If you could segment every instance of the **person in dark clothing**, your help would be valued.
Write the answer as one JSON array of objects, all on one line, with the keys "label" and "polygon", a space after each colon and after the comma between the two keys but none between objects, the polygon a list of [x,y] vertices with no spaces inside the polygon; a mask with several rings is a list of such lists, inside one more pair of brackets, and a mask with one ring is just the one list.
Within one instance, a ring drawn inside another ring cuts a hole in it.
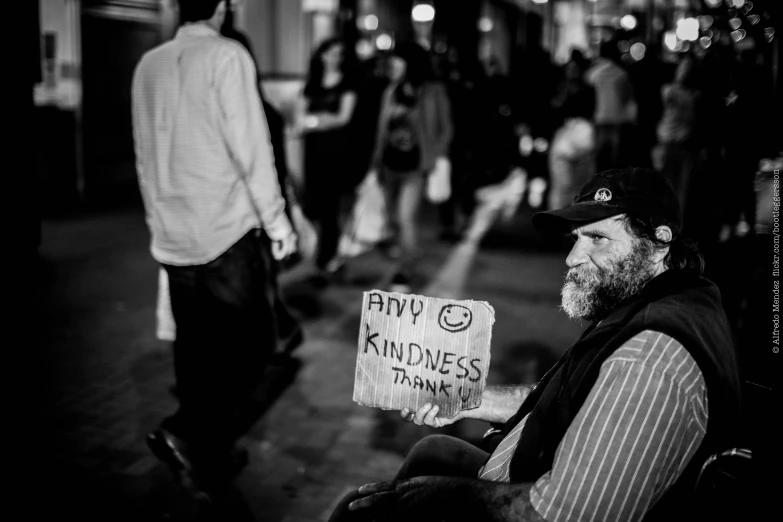
[{"label": "person in dark clothing", "polygon": [[312,56],[303,95],[305,100],[304,114],[300,125],[304,138],[305,214],[320,226],[319,247],[315,264],[326,281],[342,266],[336,257],[340,233],[340,217],[341,201],[351,184],[352,150],[350,126],[356,106],[358,86],[352,56],[339,38],[332,38],[321,43]]},{"label": "person in dark clothing", "polygon": [[701,277],[703,259],[693,244],[680,235],[678,200],[669,182],[655,170],[628,168],[602,172],[589,179],[570,206],[534,215],[533,226],[547,234],[569,233],[575,244],[565,261],[569,268],[562,292],[562,308],[571,318],[590,321],[591,325],[536,386],[487,386],[479,408],[463,410],[452,418],[438,417],[438,405],[424,405],[417,411],[401,410],[403,420],[438,428],[468,417],[499,425],[498,443],[490,453],[459,439],[441,435],[426,437],[411,450],[394,481],[366,485],[347,495],[338,505],[330,521],[391,520],[436,520],[553,521],[581,519],[620,520],[692,520],[691,495],[703,462],[713,453],[731,446],[739,405],[739,378],[731,333],[716,285]]}]

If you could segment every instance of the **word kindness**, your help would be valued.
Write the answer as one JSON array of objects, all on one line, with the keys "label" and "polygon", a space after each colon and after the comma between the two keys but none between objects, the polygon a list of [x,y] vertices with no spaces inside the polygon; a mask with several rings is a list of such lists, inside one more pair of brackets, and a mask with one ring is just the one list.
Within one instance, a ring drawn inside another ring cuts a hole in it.
[{"label": "word kindness", "polygon": [[423,379],[417,374],[411,378],[412,372],[410,367],[423,366],[427,370],[445,376],[449,375],[453,372],[458,380],[467,379],[471,382],[478,382],[482,376],[482,371],[480,365],[481,359],[477,357],[471,358],[467,355],[459,355],[454,352],[437,350],[433,351],[416,343],[397,343],[384,338],[380,347],[379,332],[371,333],[369,324],[366,324],[367,334],[365,338],[364,354],[373,353],[378,356],[395,360],[400,364],[391,367],[394,374],[394,384],[406,384],[411,387],[425,390],[433,395],[444,393],[447,397],[452,384],[446,384],[441,378],[438,385],[436,380]]},{"label": "word kindness", "polygon": [[489,348],[495,311],[487,303],[470,301],[457,301],[420,296],[372,291],[364,294],[354,390],[354,400],[360,404],[388,409],[417,408],[428,402],[440,406],[440,415],[451,417],[462,409],[475,408],[480,404],[489,366]]}]

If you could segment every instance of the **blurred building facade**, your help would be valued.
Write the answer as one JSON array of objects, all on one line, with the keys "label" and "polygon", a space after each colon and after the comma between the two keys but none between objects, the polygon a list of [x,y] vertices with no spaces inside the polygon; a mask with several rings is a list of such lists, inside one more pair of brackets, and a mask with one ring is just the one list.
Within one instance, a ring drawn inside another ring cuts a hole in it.
[{"label": "blurred building facade", "polygon": [[[283,109],[298,92],[305,75],[310,52],[324,38],[339,33],[355,43],[360,54],[387,50],[398,40],[416,39],[437,54],[454,54],[467,61],[495,60],[503,73],[512,73],[516,55],[532,46],[540,46],[550,54],[554,63],[565,63],[572,49],[582,49],[587,56],[595,56],[599,42],[615,38],[628,65],[656,56],[673,63],[681,52],[704,53],[710,46],[723,45],[737,53],[744,53],[763,68],[766,80],[780,100],[780,68],[779,31],[781,2],[772,0],[501,0],[235,0],[237,26],[251,37],[269,99]],[[104,206],[137,199],[130,112],[130,81],[140,55],[175,34],[177,23],[176,0],[36,0],[39,4],[39,33],[42,77],[35,87],[36,125],[41,131],[39,145],[50,153],[39,157],[37,171],[44,214],[64,213],[84,205]]]}]

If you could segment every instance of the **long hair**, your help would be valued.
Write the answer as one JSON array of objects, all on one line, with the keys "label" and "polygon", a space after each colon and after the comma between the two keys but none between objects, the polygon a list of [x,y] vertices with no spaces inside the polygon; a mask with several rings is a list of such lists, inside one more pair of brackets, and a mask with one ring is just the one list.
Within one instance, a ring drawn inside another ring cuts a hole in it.
[{"label": "long hair", "polygon": [[325,40],[319,45],[310,58],[308,75],[304,90],[305,96],[310,96],[322,89],[322,84],[324,72],[324,68],[322,56],[333,47],[339,45],[343,47],[343,56],[339,67],[343,82],[353,74],[353,61],[349,46],[339,37],[333,37]]},{"label": "long hair", "polygon": [[415,42],[405,41],[395,46],[392,55],[402,58],[406,63],[405,81],[409,82],[412,86],[417,88],[426,82],[433,80],[435,76],[432,61],[428,53],[422,46]]},{"label": "long hair", "polygon": [[651,243],[655,249],[669,248],[669,252],[664,259],[664,264],[668,269],[692,271],[702,275],[705,267],[704,258],[697,245],[694,241],[674,231],[672,239],[667,242],[657,238],[655,232],[658,225],[654,224],[650,219],[626,214],[623,217],[623,224],[627,232],[639,240]]},{"label": "long hair", "polygon": [[426,82],[434,80],[435,76],[434,67],[429,55],[427,51],[417,43],[408,41],[399,43],[393,50],[392,55],[400,58],[405,61],[406,65],[405,74],[401,81],[394,89],[394,99],[399,103],[409,107],[415,106],[418,101],[418,88]]},{"label": "long hair", "polygon": [[222,0],[178,0],[179,10],[180,24],[197,22],[211,19],[214,14],[217,7]]}]

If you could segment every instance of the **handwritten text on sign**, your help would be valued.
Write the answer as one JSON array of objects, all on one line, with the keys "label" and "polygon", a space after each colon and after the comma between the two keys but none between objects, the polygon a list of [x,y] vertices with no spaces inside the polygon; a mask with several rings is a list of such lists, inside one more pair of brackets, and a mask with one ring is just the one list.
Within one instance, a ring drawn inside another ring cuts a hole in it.
[{"label": "handwritten text on sign", "polygon": [[490,347],[494,309],[486,302],[452,300],[374,291],[364,293],[353,398],[358,404],[397,410],[407,407],[416,410],[427,402],[440,407],[439,416],[452,417],[461,410],[474,408],[480,405],[490,361]]}]

